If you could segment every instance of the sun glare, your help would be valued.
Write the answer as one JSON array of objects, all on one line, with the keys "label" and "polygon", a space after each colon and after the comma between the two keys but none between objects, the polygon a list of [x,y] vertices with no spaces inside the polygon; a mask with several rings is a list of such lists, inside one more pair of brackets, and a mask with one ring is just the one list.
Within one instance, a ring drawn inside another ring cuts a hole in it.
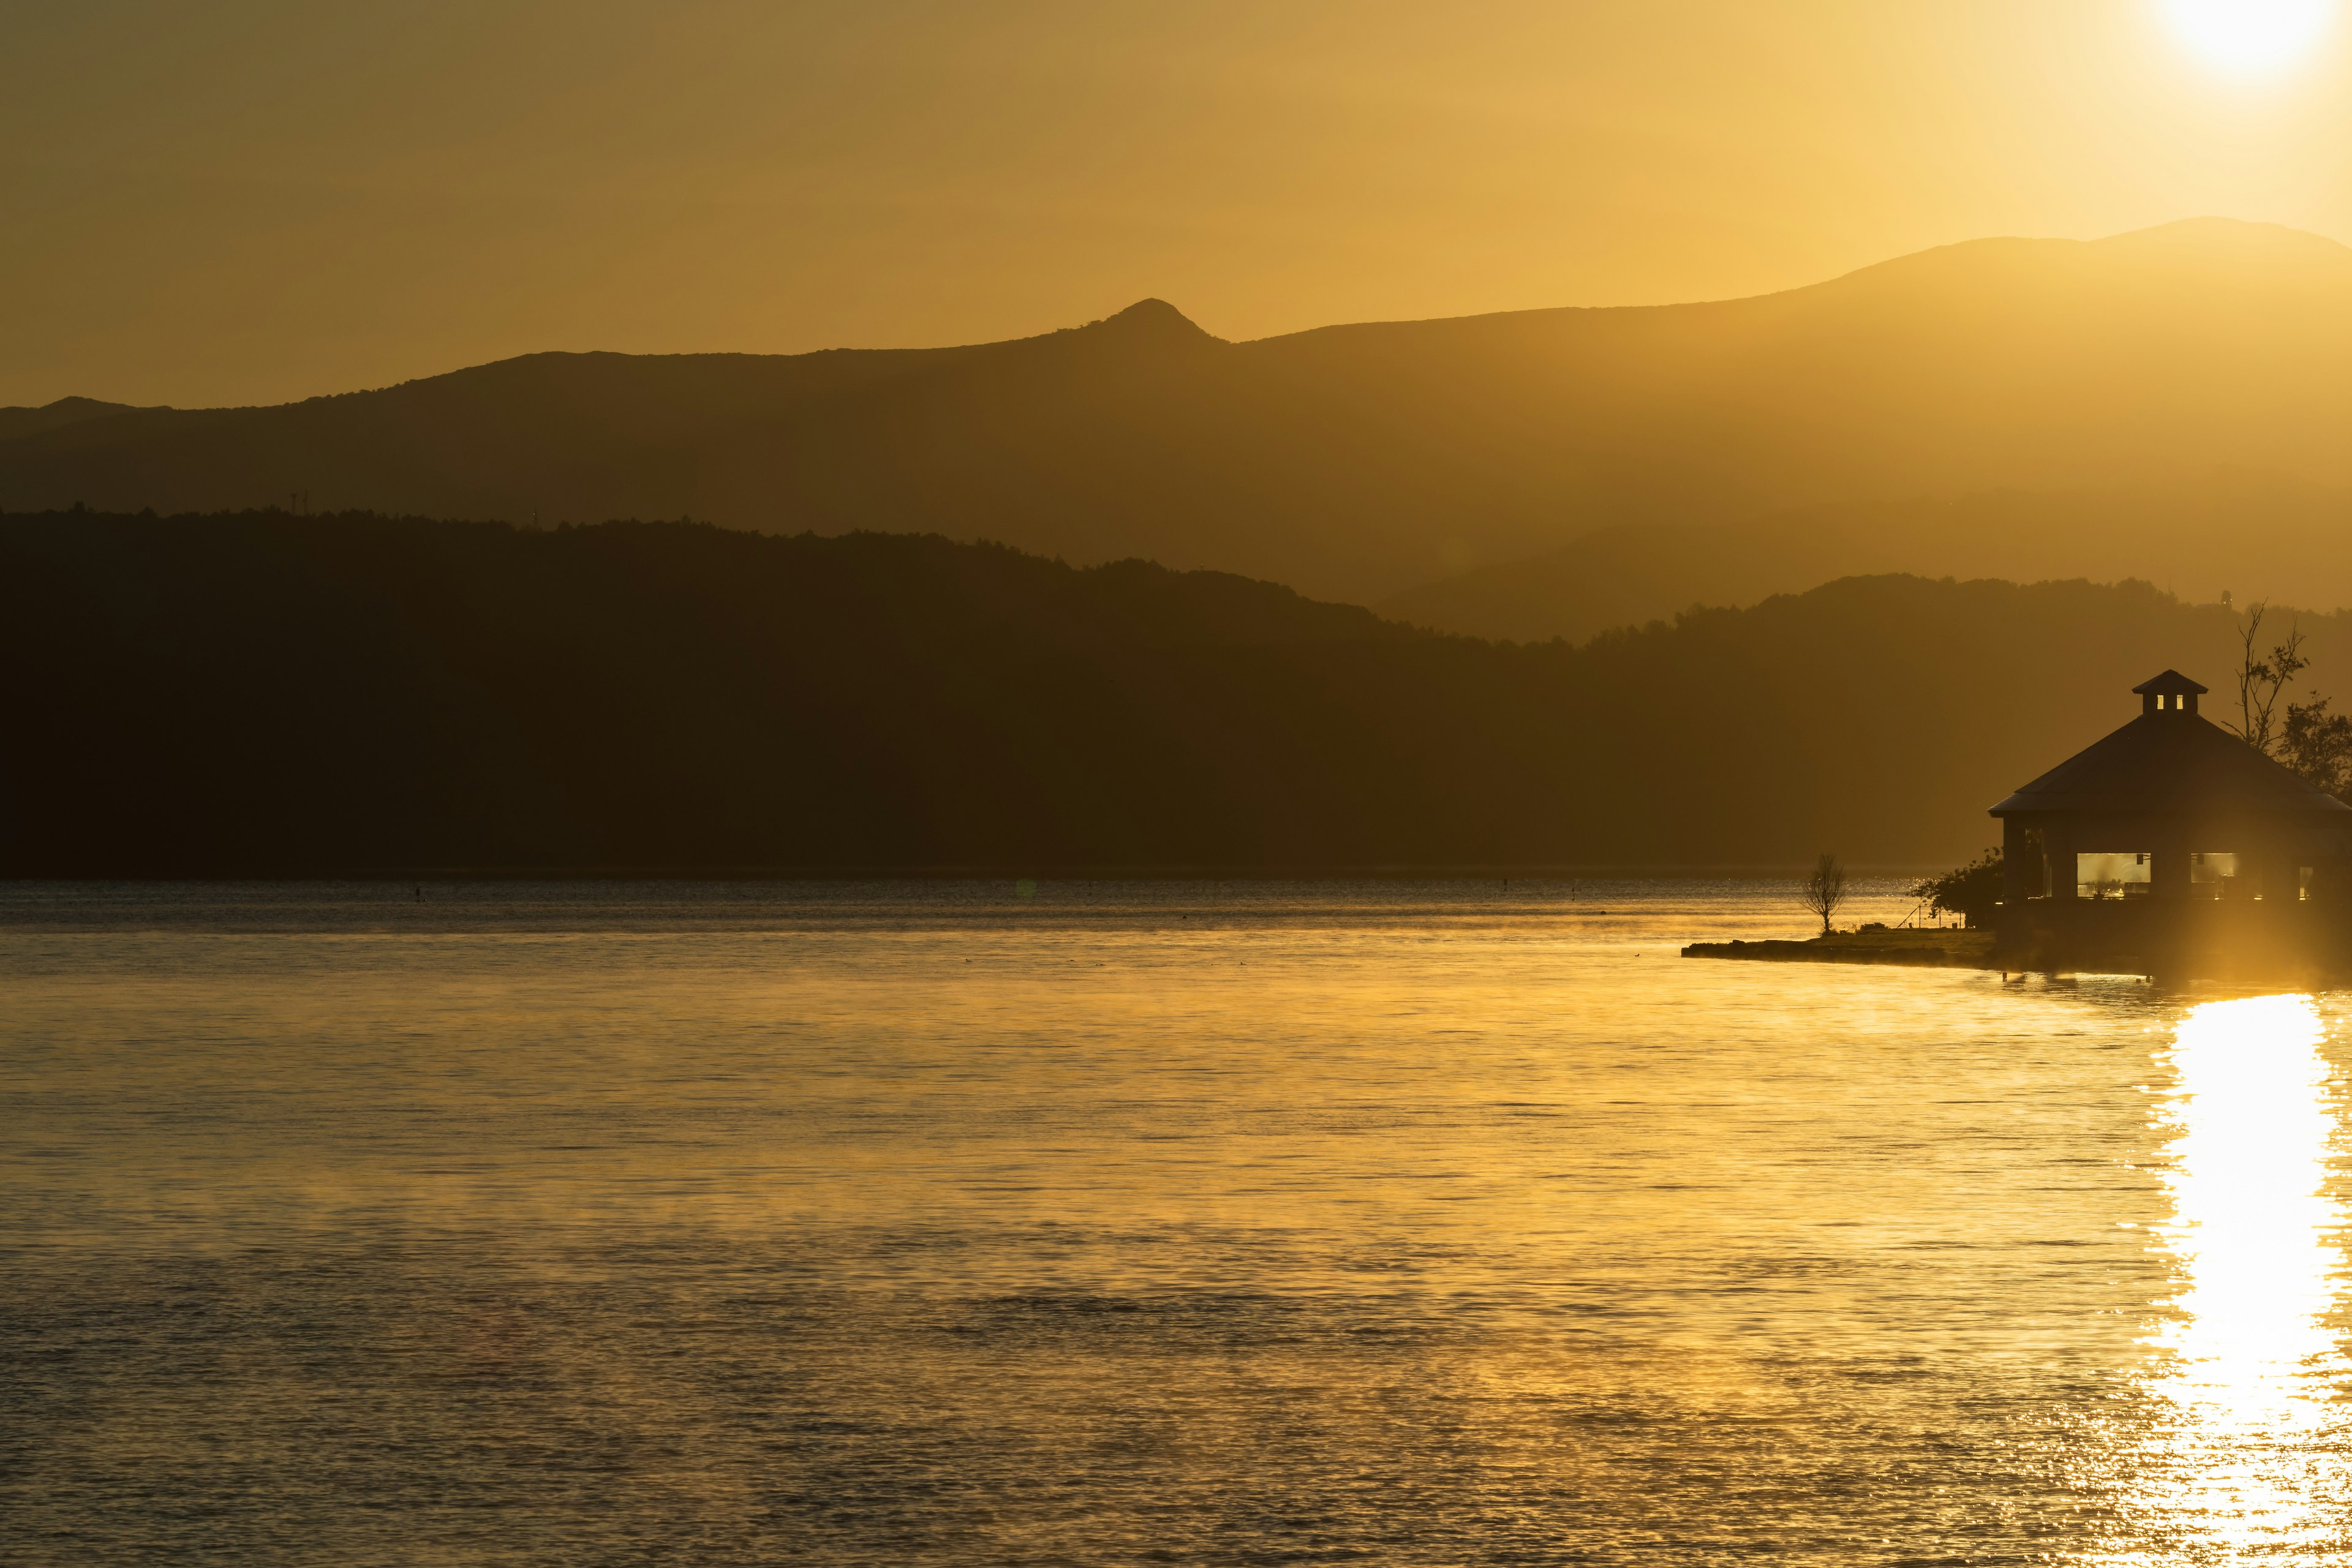
[{"label": "sun glare", "polygon": [[2235,73],[2258,74],[2282,70],[2306,54],[2334,22],[2335,0],[2163,0],[2163,7],[2176,33],[2198,56],[2214,67]]}]

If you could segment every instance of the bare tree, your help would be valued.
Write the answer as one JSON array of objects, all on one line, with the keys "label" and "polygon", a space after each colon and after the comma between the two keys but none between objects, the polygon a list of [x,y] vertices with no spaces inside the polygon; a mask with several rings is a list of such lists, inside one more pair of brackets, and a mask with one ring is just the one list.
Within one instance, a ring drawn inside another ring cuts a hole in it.
[{"label": "bare tree", "polygon": [[1847,875],[1837,856],[1823,851],[1801,885],[1800,898],[1804,907],[1821,917],[1822,923],[1822,936],[1832,932],[1832,918],[1847,900]]},{"label": "bare tree", "polygon": [[2291,622],[2286,637],[2262,658],[2255,655],[2255,645],[2268,608],[2266,601],[2252,605],[2240,627],[2242,657],[2237,677],[2242,718],[2232,731],[2266,755],[2276,754],[2284,739],[2275,711],[2282,693],[2312,661],[2299,652],[2305,640],[2297,623]]}]

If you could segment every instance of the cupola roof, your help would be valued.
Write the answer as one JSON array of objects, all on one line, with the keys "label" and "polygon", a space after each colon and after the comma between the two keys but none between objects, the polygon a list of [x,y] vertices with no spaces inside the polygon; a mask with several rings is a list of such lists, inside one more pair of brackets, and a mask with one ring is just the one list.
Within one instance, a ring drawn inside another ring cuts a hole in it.
[{"label": "cupola roof", "polygon": [[[2242,739],[2199,715],[2190,710],[2151,710],[2012,793],[1990,811],[1995,816],[2036,813],[2165,814],[2212,818],[2242,816],[2352,818],[2352,809]],[[2171,669],[2133,689],[2145,698],[2201,695],[2207,689]]]}]

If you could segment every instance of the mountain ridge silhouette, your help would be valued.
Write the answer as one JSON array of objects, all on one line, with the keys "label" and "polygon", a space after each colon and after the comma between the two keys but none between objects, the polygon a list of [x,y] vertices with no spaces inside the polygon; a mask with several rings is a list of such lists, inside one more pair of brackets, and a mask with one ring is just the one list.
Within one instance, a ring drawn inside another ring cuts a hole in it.
[{"label": "mountain ridge silhouette", "polygon": [[997,343],[789,355],[541,353],[375,389],[256,409],[129,410],[31,427],[21,410],[0,411],[0,507],[194,510],[255,506],[303,491],[319,506],[512,520],[686,515],[768,531],[919,531],[1003,542],[1083,563],[1134,556],[1277,580],[1321,596],[1371,603],[1462,572],[1554,552],[1598,530],[1650,522],[1725,525],[1802,509],[1904,506],[1979,493],[2157,486],[2227,470],[2352,488],[2352,452],[2336,435],[2352,417],[2352,248],[2280,226],[2205,218],[2094,241],[1995,238],[1935,248],[1780,293],[1676,306],[1587,307],[1335,326],[1236,343],[1216,338],[1158,299],[1076,328]]}]

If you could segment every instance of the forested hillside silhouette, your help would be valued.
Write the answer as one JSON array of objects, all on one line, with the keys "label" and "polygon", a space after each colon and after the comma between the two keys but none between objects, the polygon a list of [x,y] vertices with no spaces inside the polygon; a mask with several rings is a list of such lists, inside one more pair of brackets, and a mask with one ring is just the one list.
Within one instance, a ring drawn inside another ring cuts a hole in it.
[{"label": "forested hillside silhouette", "polygon": [[[1083,571],[1004,548],[910,536],[775,537],[694,524],[627,522],[546,530],[358,515],[142,517],[65,513],[0,518],[0,658],[10,676],[10,741],[0,771],[0,868],[16,876],[252,875],[470,870],[1055,870],[1795,864],[1832,844],[1852,862],[1948,862],[1987,842],[1986,805],[2137,710],[2126,689],[2168,665],[2218,681],[2235,654],[2231,616],[2144,586],[1866,578],[1570,645],[1513,646],[1422,634],[1266,584],[1127,562]],[[2326,689],[2341,621],[2305,616]]]},{"label": "forested hillside silhouette", "polygon": [[[992,538],[1087,564],[1131,555],[1283,581],[1316,596],[1372,602],[1473,568],[1540,555],[1606,526],[1743,524],[1777,510],[1900,506],[2004,490],[2044,493],[2217,483],[2243,491],[2224,511],[2258,521],[2270,477],[2344,495],[2352,473],[2352,249],[2285,228],[2205,220],[2095,242],[1995,238],[1910,256],[1816,286],[1757,299],[1651,308],[1535,310],[1468,319],[1339,326],[1251,342],[1223,342],[1155,300],[1087,327],[1013,342],[925,351],[838,351],[797,356],[538,354],[394,386],[267,409],[0,412],[0,508],[241,509],[307,495],[320,507],[527,521],[685,515],[777,532],[879,530]],[[2188,532],[2218,580],[2183,591],[2285,592],[2235,577],[2236,540]],[[2352,555],[2335,546],[2296,584],[2326,604],[2352,603]],[[1999,569],[2032,575],[2139,571],[2126,554],[2080,565],[2029,562]],[[2071,513],[2059,507],[2051,543],[2063,544]]]}]

